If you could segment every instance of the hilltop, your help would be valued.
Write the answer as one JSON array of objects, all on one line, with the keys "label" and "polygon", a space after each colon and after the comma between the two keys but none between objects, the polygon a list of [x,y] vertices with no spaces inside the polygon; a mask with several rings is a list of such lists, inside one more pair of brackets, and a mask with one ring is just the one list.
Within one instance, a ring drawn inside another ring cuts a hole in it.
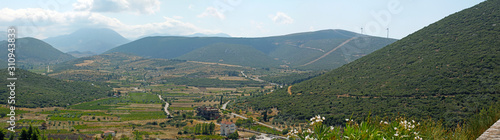
[{"label": "hilltop", "polygon": [[[221,61],[236,60],[227,64],[236,64],[244,66],[263,67],[289,67],[301,69],[311,69],[315,70],[336,68],[352,61],[372,52],[389,44],[397,40],[363,35],[343,30],[320,30],[322,31],[308,32],[279,36],[255,38],[206,37],[185,37],[163,36],[147,37],[116,47],[104,53],[121,52],[128,53],[148,58],[182,59],[186,60],[210,62],[224,63]],[[228,51],[233,52],[239,52],[238,55],[227,55]],[[200,50],[206,50],[203,57],[199,57]],[[239,56],[249,56],[245,58],[238,58]],[[245,61],[240,60],[245,59]]]},{"label": "hilltop", "polygon": [[[15,52],[16,56],[16,62],[20,64],[28,64],[32,65],[47,64],[51,64],[60,63],[69,60],[74,59],[74,57],[68,54],[66,54],[56,49],[50,45],[43,41],[35,38],[28,37],[24,38],[20,38],[16,40],[16,48]],[[1,55],[6,56],[8,52],[7,49],[1,49],[0,52]],[[0,41],[0,45],[7,46],[8,41]]]},{"label": "hilltop", "polygon": [[449,127],[462,122],[474,113],[498,101],[500,97],[500,46],[500,16],[499,9],[500,1],[494,1],[490,0],[448,16],[400,40],[355,61],[322,75],[294,85],[290,89],[291,96],[285,88],[268,95],[248,99],[247,103],[259,110],[276,107],[281,111],[278,117],[303,120],[317,114],[329,115],[327,122],[331,124],[342,124],[344,119],[352,117],[358,121],[369,113],[380,116],[388,116],[400,113],[415,118],[425,118],[442,119]]},{"label": "hilltop", "polygon": [[115,31],[111,29],[105,28],[82,28],[70,34],[57,36],[55,37],[50,37],[43,40],[52,45],[56,48],[64,52],[69,52],[73,51],[86,52],[88,51],[99,54],[112,48],[125,43],[129,42],[129,40],[125,38]]}]

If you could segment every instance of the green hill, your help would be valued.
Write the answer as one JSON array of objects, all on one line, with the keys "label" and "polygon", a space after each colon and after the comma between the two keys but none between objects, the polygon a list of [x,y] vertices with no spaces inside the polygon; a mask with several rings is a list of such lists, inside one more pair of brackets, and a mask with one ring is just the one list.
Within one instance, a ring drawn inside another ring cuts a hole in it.
[{"label": "green hill", "polygon": [[[112,88],[105,84],[94,82],[95,83],[81,82],[68,82],[33,73],[22,69],[16,69],[16,75],[17,79],[16,84],[16,107],[42,107],[59,106],[63,107],[69,105],[89,101],[100,98],[106,97],[112,94]],[[3,97],[10,97],[8,88],[0,88],[0,95]],[[13,81],[1,80],[0,84],[7,85]],[[6,79],[7,74],[1,74],[0,79]],[[0,73],[7,73],[7,69],[1,69]],[[7,100],[1,100],[0,104],[7,104]]]},{"label": "green hill", "polygon": [[[16,40],[16,48],[15,52],[16,56],[16,62],[18,65],[23,64],[39,65],[40,64],[52,64],[59,63],[70,60],[75,58],[70,55],[62,52],[54,48],[50,45],[40,40],[33,38],[27,37],[25,38],[20,38]],[[7,56],[8,52],[7,49],[0,49],[0,55]],[[0,41],[0,46],[7,46],[8,42],[6,41]],[[5,61],[7,60],[2,60]]]},{"label": "green hill", "polygon": [[[227,64],[235,64],[245,66],[268,67],[280,67],[285,66],[302,69],[329,69],[336,68],[343,65],[383,47],[395,41],[394,39],[382,38],[362,35],[344,30],[321,30],[321,31],[301,33],[279,36],[256,38],[240,38],[218,37],[179,37],[167,36],[147,37],[116,47],[104,53],[121,52],[128,53],[148,58],[158,58],[194,60],[209,62],[218,62],[223,55],[227,63],[230,60],[236,60]],[[228,55],[227,51],[230,47],[230,50],[251,51],[244,53],[247,58],[239,58],[241,55]],[[206,47],[211,48],[209,52],[204,52],[203,58],[195,54],[201,54],[200,50]],[[338,46],[345,42],[347,43],[342,46]]]},{"label": "green hill", "polygon": [[248,99],[248,103],[256,109],[265,109],[276,107],[280,110],[279,118],[304,120],[318,114],[330,116],[326,122],[333,124],[340,124],[352,115],[354,119],[360,120],[371,111],[373,115],[384,116],[401,113],[411,117],[423,119],[430,117],[436,119],[443,119],[448,126],[456,125],[475,113],[500,99],[500,11],[500,0],[489,0],[475,6],[453,14],[379,50],[325,74],[292,86],[290,95],[285,88],[268,95],[255,98]]},{"label": "green hill", "polygon": [[215,62],[229,64],[237,65],[241,64],[245,64],[252,67],[271,67],[276,66],[280,64],[280,62],[268,56],[262,52],[257,50],[253,47],[235,44],[229,44],[219,43],[197,49],[176,58],[184,60],[200,61],[209,62]]}]

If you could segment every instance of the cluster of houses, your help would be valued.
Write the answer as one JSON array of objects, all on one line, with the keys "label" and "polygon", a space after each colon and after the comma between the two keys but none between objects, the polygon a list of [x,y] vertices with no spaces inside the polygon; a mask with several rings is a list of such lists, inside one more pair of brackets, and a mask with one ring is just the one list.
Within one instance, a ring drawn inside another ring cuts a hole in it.
[{"label": "cluster of houses", "polygon": [[[220,118],[219,109],[212,107],[204,106],[202,107],[198,107],[197,110],[197,114],[208,120],[212,120]],[[224,136],[228,136],[233,133],[236,132],[236,126],[233,122],[223,121],[222,120],[220,130],[220,134]]]}]

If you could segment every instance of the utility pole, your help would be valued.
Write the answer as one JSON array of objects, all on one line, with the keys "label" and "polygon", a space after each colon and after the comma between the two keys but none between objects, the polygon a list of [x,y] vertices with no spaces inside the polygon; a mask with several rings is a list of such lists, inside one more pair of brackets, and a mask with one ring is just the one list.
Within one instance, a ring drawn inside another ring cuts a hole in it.
[{"label": "utility pole", "polygon": [[389,38],[389,28],[385,29],[387,30],[387,38]]}]

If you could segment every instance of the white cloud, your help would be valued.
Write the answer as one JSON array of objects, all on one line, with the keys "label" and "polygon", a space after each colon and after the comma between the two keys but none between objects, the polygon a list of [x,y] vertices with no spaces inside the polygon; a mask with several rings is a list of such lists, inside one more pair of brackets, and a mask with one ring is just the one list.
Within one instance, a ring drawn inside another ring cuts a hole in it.
[{"label": "white cloud", "polygon": [[211,16],[216,17],[220,19],[225,19],[225,15],[220,11],[213,7],[207,7],[205,11],[197,16],[201,18],[202,17],[204,17]]},{"label": "white cloud", "polygon": [[77,3],[73,3],[73,9],[76,11],[82,11],[103,12],[122,12],[126,11],[137,12],[143,14],[153,14],[158,11],[159,11],[160,7],[160,1],[158,0],[78,0]]},{"label": "white cloud", "polygon": [[264,27],[264,23],[263,22],[259,22],[252,20],[250,22],[252,25],[253,26],[256,28],[261,32],[269,32],[269,30],[266,30]]},{"label": "white cloud", "polygon": [[282,12],[277,12],[276,15],[271,15],[269,16],[274,23],[281,24],[290,24],[294,22],[294,20],[289,16]]},{"label": "white cloud", "polygon": [[173,16],[174,19],[182,19],[184,17],[180,16]]},{"label": "white cloud", "polygon": [[60,12],[38,8],[20,9],[14,10],[7,8],[5,8],[0,10],[1,15],[0,18],[0,27],[6,27],[11,25],[15,25],[19,28],[29,30],[31,33],[24,32],[21,36],[43,37],[60,35],[62,34],[66,34],[77,29],[85,27],[97,27],[110,28],[117,31],[124,36],[128,38],[135,38],[144,35],[158,33],[176,35],[186,35],[196,33],[205,33],[209,34],[218,33],[221,31],[202,29],[188,22],[184,22],[174,18],[164,17],[165,21],[153,23],[134,25],[128,25],[115,18],[108,17],[104,15],[87,11],[83,11],[79,12],[75,11],[67,12]]},{"label": "white cloud", "polygon": [[73,9],[77,11],[86,11],[92,9],[93,1],[94,0],[78,0],[76,4],[75,2],[73,5]]}]

